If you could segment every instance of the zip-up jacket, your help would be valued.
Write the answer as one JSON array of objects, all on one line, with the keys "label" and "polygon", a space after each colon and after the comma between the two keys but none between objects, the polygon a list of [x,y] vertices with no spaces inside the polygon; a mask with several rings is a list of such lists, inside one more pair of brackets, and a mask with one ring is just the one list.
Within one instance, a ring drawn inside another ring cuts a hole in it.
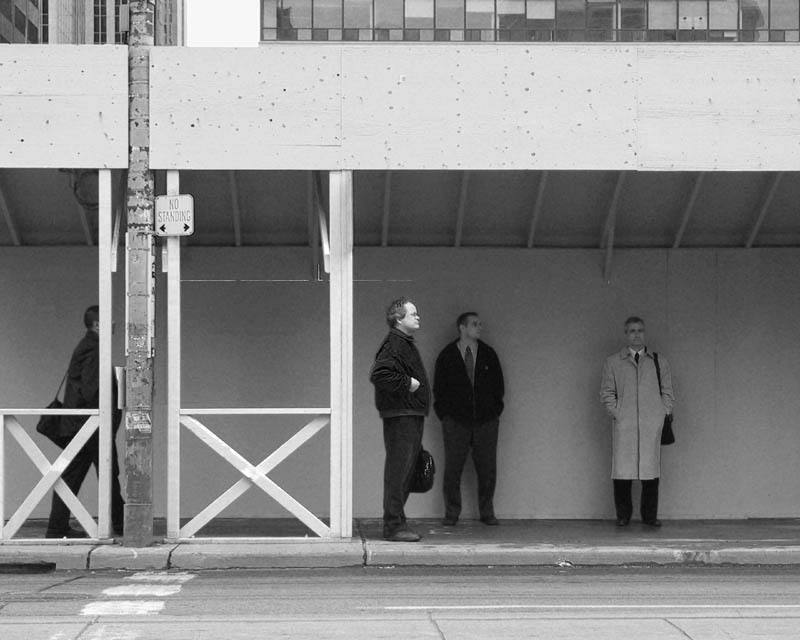
[{"label": "zip-up jacket", "polygon": [[[406,334],[396,328],[392,328],[380,346],[370,373],[370,380],[375,388],[375,404],[381,417],[386,418],[410,415],[427,416],[430,405],[430,387],[423,363],[412,336]],[[421,386],[414,392],[410,392],[410,382],[412,377],[418,380]]]}]

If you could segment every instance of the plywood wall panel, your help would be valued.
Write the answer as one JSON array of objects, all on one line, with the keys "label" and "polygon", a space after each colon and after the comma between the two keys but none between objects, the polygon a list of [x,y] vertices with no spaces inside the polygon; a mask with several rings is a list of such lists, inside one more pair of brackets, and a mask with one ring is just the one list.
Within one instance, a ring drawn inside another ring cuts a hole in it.
[{"label": "plywood wall panel", "polygon": [[600,169],[609,165],[634,168],[634,143],[635,84],[626,63],[635,60],[634,51],[616,47],[563,47],[406,45],[401,47],[356,47],[343,49],[343,110],[344,134],[342,160],[346,166],[408,169],[507,169],[542,167],[557,169]]},{"label": "plywood wall panel", "polygon": [[797,46],[732,44],[717,46],[709,45],[640,47],[638,58],[638,134],[639,168],[649,170],[745,170],[760,171],[795,170],[800,163],[800,51]]},{"label": "plywood wall panel", "polygon": [[252,49],[155,48],[151,55],[151,163],[154,168],[238,169],[334,167],[340,165],[341,139],[341,56],[338,48],[324,47],[310,50],[306,47],[284,47]]},{"label": "plywood wall panel", "polygon": [[27,45],[0,47],[0,167],[15,168],[122,168],[127,166],[128,125],[127,48],[116,46]]},{"label": "plywood wall panel", "polygon": [[800,154],[800,50],[796,46],[745,44],[717,45],[521,44],[418,44],[276,43],[257,49],[156,49],[153,53],[153,167],[183,169],[431,169],[786,170],[797,167]]}]

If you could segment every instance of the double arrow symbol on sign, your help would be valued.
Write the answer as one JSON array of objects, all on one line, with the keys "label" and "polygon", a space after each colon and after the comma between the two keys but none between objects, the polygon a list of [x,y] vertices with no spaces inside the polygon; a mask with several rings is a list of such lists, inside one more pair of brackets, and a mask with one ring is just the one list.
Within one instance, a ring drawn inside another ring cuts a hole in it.
[{"label": "double arrow symbol on sign", "polygon": [[[166,225],[163,225],[162,223],[162,225],[160,228],[161,231],[165,233],[166,231]],[[189,228],[190,228],[188,224],[184,223],[184,232],[189,230]]]}]

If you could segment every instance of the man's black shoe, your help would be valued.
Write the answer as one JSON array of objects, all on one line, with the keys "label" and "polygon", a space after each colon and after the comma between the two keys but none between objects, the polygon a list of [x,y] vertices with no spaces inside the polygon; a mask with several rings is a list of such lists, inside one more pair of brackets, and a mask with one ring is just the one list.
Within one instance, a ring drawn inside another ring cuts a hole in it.
[{"label": "man's black shoe", "polygon": [[617,518],[616,522],[616,526],[619,527],[624,527],[628,525],[631,519],[627,518]]},{"label": "man's black shoe", "polygon": [[417,542],[422,538],[408,527],[401,527],[389,535],[384,537],[387,541],[404,542]]},{"label": "man's black shoe", "polygon": [[495,516],[487,516],[481,518],[481,522],[487,525],[491,526],[495,526],[499,525],[499,522]]},{"label": "man's black shoe", "polygon": [[65,538],[74,539],[81,539],[89,537],[85,532],[69,527],[67,530],[59,531],[48,529],[45,535],[46,538],[55,539]]},{"label": "man's black shoe", "polygon": [[447,527],[451,526],[455,526],[457,523],[457,518],[445,517],[442,521],[442,525]]},{"label": "man's black shoe", "polygon": [[650,527],[661,527],[662,525],[661,521],[657,519],[651,519],[653,520],[649,520],[643,521],[643,524]]}]

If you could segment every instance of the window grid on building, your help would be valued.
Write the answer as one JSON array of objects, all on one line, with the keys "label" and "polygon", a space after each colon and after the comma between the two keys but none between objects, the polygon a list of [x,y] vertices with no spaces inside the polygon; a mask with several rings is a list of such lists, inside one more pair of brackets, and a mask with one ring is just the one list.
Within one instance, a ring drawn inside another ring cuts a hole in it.
[{"label": "window grid on building", "polygon": [[106,44],[108,38],[106,22],[107,18],[106,0],[94,0],[93,21],[94,28],[93,29],[94,36],[93,40],[94,44]]},{"label": "window grid on building", "polygon": [[41,43],[49,43],[49,0],[42,0],[41,11]]},{"label": "window grid on building", "polygon": [[262,40],[429,41],[658,41],[758,42],[777,41],[800,42],[800,0],[261,0]]}]

